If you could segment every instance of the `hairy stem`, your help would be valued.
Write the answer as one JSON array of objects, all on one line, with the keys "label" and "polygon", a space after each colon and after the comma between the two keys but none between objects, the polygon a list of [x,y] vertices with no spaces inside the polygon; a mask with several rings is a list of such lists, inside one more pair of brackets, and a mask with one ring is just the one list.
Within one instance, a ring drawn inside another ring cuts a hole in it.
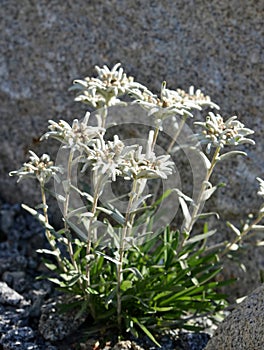
[{"label": "hairy stem", "polygon": [[57,262],[61,269],[65,272],[67,271],[66,267],[64,266],[63,261],[61,256],[60,251],[56,246],[56,243],[54,237],[51,233],[49,229],[47,228],[49,225],[48,213],[48,209],[45,192],[44,183],[40,182],[41,192],[42,201],[43,207],[43,213],[45,220],[46,226],[45,231],[46,237],[52,249],[56,254],[55,254]]},{"label": "hairy stem", "polygon": [[194,208],[191,214],[191,218],[189,223],[185,229],[184,229],[186,236],[187,239],[197,219],[197,215],[198,215],[204,203],[204,201],[202,200],[204,193],[207,188],[207,184],[209,181],[215,166],[217,162],[217,159],[221,150],[221,147],[217,147],[213,156],[210,167],[207,171],[207,173],[205,179],[202,184],[197,200],[194,206]]},{"label": "hairy stem", "polygon": [[187,116],[184,116],[182,119],[180,124],[177,130],[174,135],[172,140],[169,146],[168,147],[167,152],[170,153],[173,147],[177,140],[177,139],[183,128],[187,118]]},{"label": "hairy stem", "polygon": [[219,256],[222,257],[228,253],[233,245],[234,245],[241,241],[254,227],[256,225],[264,218],[264,213],[259,213],[258,217],[245,229],[243,230],[239,236],[235,236],[237,237],[231,242],[227,244],[225,249],[224,250]]},{"label": "hairy stem", "polygon": [[131,213],[131,210],[133,203],[138,196],[137,195],[137,179],[134,179],[127,209],[124,227],[123,228],[121,232],[120,244],[119,251],[119,263],[117,266],[117,316],[118,326],[120,330],[121,328],[122,318],[121,314],[122,310],[121,291],[121,286],[123,279],[123,263],[125,243],[126,238],[128,234],[131,230],[133,226],[133,223],[135,218],[135,214]]},{"label": "hairy stem", "polygon": [[[65,232],[69,232],[69,227],[67,222],[67,218],[69,207],[71,181],[72,169],[72,164],[74,153],[73,149],[72,151],[71,149],[68,161],[67,174],[67,189],[65,195],[64,210],[63,214],[64,218],[64,226]],[[72,244],[70,237],[67,237],[67,245],[68,251],[72,265],[73,265],[75,270],[78,271],[79,269],[77,264],[74,258],[74,254]]]},{"label": "hairy stem", "polygon": [[156,127],[154,133],[153,141],[151,147],[151,151],[155,151],[154,150],[157,140],[159,132],[159,127]]},{"label": "hairy stem", "polygon": [[[95,189],[93,197],[93,203],[91,212],[92,216],[88,222],[87,229],[87,234],[86,251],[86,255],[89,256],[91,252],[91,247],[93,230],[92,225],[96,217],[97,208],[98,204],[99,196],[101,190],[103,175],[100,175],[96,182]],[[90,279],[90,265],[91,264],[87,263],[86,268],[86,274],[87,284],[89,287],[91,282]]]}]

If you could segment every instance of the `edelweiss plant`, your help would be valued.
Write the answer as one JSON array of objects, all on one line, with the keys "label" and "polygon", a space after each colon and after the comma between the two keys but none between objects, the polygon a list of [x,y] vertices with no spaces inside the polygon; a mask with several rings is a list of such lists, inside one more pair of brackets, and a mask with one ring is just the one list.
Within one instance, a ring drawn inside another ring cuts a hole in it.
[{"label": "edelweiss plant", "polygon": [[[50,120],[48,130],[41,139],[55,139],[63,149],[68,150],[68,159],[65,167],[55,165],[46,154],[39,157],[30,150],[30,160],[18,170],[10,173],[19,177],[18,181],[28,177],[35,177],[40,184],[43,215],[37,210],[23,206],[44,224],[51,250],[38,250],[51,258],[45,261],[46,265],[54,274],[48,278],[73,297],[67,303],[81,306],[81,312],[87,312],[92,316],[97,331],[102,323],[105,328],[118,327],[120,335],[129,332],[137,336],[140,330],[144,332],[156,343],[155,333],[170,327],[196,327],[195,316],[211,315],[225,306],[225,298],[216,291],[221,284],[214,279],[221,269],[221,257],[238,245],[247,234],[263,227],[259,224],[264,215],[263,204],[256,219],[239,231],[232,223],[228,224],[237,235],[233,242],[229,242],[213,250],[207,247],[206,240],[215,233],[205,223],[203,232],[197,232],[194,228],[197,220],[216,213],[202,213],[203,205],[218,188],[209,181],[216,165],[230,156],[247,154],[241,151],[228,149],[244,143],[255,144],[248,136],[254,133],[234,117],[224,119],[220,114],[208,113],[204,122],[193,122],[203,130],[193,135],[201,161],[206,164],[206,174],[196,199],[192,199],[177,188],[171,188],[159,197],[157,188],[150,192],[148,184],[154,179],[165,181],[174,175],[176,165],[171,156],[176,152],[175,145],[188,117],[194,119],[193,110],[202,111],[204,106],[215,109],[220,108],[200,91],[191,87],[188,93],[180,89],[171,90],[166,87],[166,82],[162,82],[160,96],[155,95],[149,89],[125,74],[119,63],[110,70],[106,65],[102,68],[96,67],[97,77],[88,77],[83,80],[75,80],[72,89],[77,91],[76,101],[84,102],[95,109],[96,126],[89,125],[91,116],[88,111],[83,120],[75,119],[71,125],[62,119],[58,122]],[[126,105],[123,95],[130,96],[132,103],[141,106],[153,120],[153,126],[146,136],[146,145],[133,144],[129,145],[117,135],[110,139],[106,137],[108,111],[112,105]],[[153,223],[159,206],[170,193],[177,193],[184,218],[183,224],[175,231],[169,224],[155,233]],[[57,200],[61,203],[64,225],[58,232],[50,225],[46,197],[46,185],[51,177],[62,184],[63,194],[57,194]],[[130,185],[130,190],[123,193],[120,198],[127,200],[125,212],[120,212],[114,201],[102,202],[107,185],[121,180]],[[161,156],[156,153],[157,138],[167,118],[172,119],[175,130],[174,136]],[[76,166],[87,182],[81,186],[72,180]],[[83,205],[77,208],[71,207],[71,197],[77,194],[83,198]],[[264,197],[264,181],[258,178],[260,185],[259,195]],[[206,154],[198,147],[206,144]],[[67,253],[62,253],[61,246],[66,246]],[[179,123],[175,122],[175,115],[182,119]]]}]

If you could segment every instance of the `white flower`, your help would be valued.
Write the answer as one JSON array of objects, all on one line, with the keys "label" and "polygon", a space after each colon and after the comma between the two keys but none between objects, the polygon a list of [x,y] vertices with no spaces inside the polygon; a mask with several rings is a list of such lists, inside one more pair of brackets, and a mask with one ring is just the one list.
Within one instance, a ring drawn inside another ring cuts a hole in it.
[{"label": "white flower", "polygon": [[199,88],[195,91],[193,86],[190,86],[189,91],[187,94],[184,90],[178,89],[176,90],[180,99],[181,98],[182,103],[192,108],[198,108],[195,106],[201,106],[199,107],[208,106],[212,108],[219,109],[219,106],[212,101],[211,100],[210,96],[206,95],[205,96]]},{"label": "white flower", "polygon": [[[137,145],[125,146],[123,142],[119,140],[118,136],[116,134],[113,141],[105,141],[102,137],[96,140],[96,142],[86,155],[86,160],[82,171],[85,171],[90,164],[93,170],[97,171],[97,173],[105,174],[113,180],[111,181],[116,181],[116,176],[121,176],[127,179],[148,179],[159,178],[166,179],[169,174],[170,176],[173,172],[174,163],[170,159],[169,155],[156,156],[154,152],[151,150],[154,132],[150,130],[147,146],[146,153],[142,153],[142,146]],[[83,156],[82,161],[85,160]]]},{"label": "white flower", "polygon": [[221,116],[221,115],[210,112],[207,117],[205,122],[195,122],[194,124],[202,126],[203,128],[202,132],[194,135],[196,138],[197,136],[201,143],[207,144],[206,152],[209,154],[212,146],[223,148],[226,145],[237,145],[247,143],[252,144],[256,143],[251,139],[246,138],[245,136],[250,135],[254,133],[254,131],[243,126],[245,125],[238,121],[236,116],[231,117],[225,122]]},{"label": "white flower", "polygon": [[43,135],[41,139],[50,137],[54,138],[60,141],[66,147],[81,151],[81,150],[86,149],[92,144],[94,139],[98,137],[105,132],[105,129],[100,127],[88,126],[87,124],[89,119],[90,113],[88,112],[85,116],[84,120],[80,122],[78,119],[74,119],[71,127],[65,120],[60,120],[59,123],[55,122],[52,120],[49,121],[50,125],[49,126],[50,131]]},{"label": "white flower", "polygon": [[82,171],[85,171],[88,166],[92,165],[93,170],[97,171],[97,173],[105,174],[113,180],[111,181],[116,181],[116,176],[122,175],[121,166],[123,160],[124,152],[127,152],[127,149],[122,141],[121,142],[116,134],[113,141],[105,141],[102,137],[97,139],[92,148],[86,153],[87,157],[84,163],[85,163]]},{"label": "white flower", "polygon": [[148,111],[149,115],[153,115],[157,126],[162,125],[162,120],[168,117],[176,114],[188,116],[193,117],[191,110],[196,109],[201,110],[203,105],[204,107],[206,105],[215,108],[220,108],[212,102],[209,96],[205,96],[200,90],[194,91],[193,87],[190,88],[189,94],[184,91],[179,89],[175,90],[171,90],[166,88],[166,82],[164,81],[161,86],[160,96],[155,95],[150,91],[146,88],[141,91],[140,89],[132,89],[131,94],[136,98],[135,103],[139,104]]},{"label": "white flower", "polygon": [[44,154],[39,158],[33,151],[29,151],[30,155],[31,154],[29,162],[23,164],[23,165],[19,170],[10,172],[9,175],[14,176],[15,175],[19,177],[18,182],[24,178],[37,178],[39,182],[43,183],[47,183],[53,175],[58,180],[57,173],[63,173],[63,168],[59,167],[53,165],[53,161],[50,160],[50,155]]},{"label": "white flower", "polygon": [[79,91],[75,100],[78,101],[84,102],[90,105],[95,108],[101,108],[105,106],[111,106],[115,105],[124,104],[118,97],[123,95],[131,88],[141,87],[141,85],[135,82],[133,77],[127,77],[123,70],[120,66],[122,64],[118,63],[110,70],[105,64],[102,68],[95,66],[96,71],[97,69],[98,76],[95,78],[86,77],[84,80],[74,80],[73,85],[69,90],[77,90]]},{"label": "white flower", "polygon": [[148,141],[146,153],[142,153],[142,146],[136,145],[130,151],[126,153],[124,157],[123,168],[123,173],[125,178],[142,179],[151,179],[158,178],[167,179],[168,175],[171,175],[173,172],[174,163],[169,159],[171,159],[169,155],[156,156],[154,152],[150,150],[153,140],[154,132],[150,130]]}]

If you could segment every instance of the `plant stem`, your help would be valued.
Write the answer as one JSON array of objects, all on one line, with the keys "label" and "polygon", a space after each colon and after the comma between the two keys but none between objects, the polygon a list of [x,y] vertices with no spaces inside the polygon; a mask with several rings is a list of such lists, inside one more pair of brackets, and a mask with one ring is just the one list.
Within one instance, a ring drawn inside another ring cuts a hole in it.
[{"label": "plant stem", "polygon": [[[184,116],[182,119],[180,124],[176,132],[175,133],[173,138],[167,149],[167,153],[170,153],[175,143],[183,128],[187,118],[187,116]],[[159,179],[158,183],[153,194],[152,204],[155,202],[158,192],[160,185],[161,180]],[[156,128],[155,131],[153,143],[152,150],[153,151],[157,140],[159,129],[160,128]]]},{"label": "plant stem", "polygon": [[159,132],[159,127],[156,127],[154,133],[153,141],[151,147],[151,151],[155,151],[154,150],[157,140]]},{"label": "plant stem", "polygon": [[[87,234],[86,251],[86,255],[89,256],[91,252],[92,232],[92,225],[96,217],[97,205],[98,205],[99,195],[101,187],[103,175],[101,175],[97,180],[93,197],[93,203],[91,212],[92,216],[88,222],[87,229]],[[87,263],[86,268],[86,272],[87,286],[90,286],[91,281],[90,280],[90,268],[89,263]],[[97,178],[96,175],[95,178]]]},{"label": "plant stem", "polygon": [[199,212],[204,202],[202,198],[207,187],[207,184],[209,181],[215,166],[217,162],[217,159],[221,150],[221,147],[217,147],[213,156],[210,167],[207,171],[207,173],[205,179],[202,184],[196,203],[192,212],[190,221],[188,225],[184,230],[186,234],[186,238],[188,238],[191,231],[197,219],[197,215]]},{"label": "plant stem", "polygon": [[178,137],[182,130],[187,118],[187,116],[183,116],[183,117],[179,126],[176,132],[175,133],[173,138],[167,150],[168,153],[170,153],[174,145],[177,140]]},{"label": "plant stem", "polygon": [[131,214],[131,208],[134,201],[137,197],[137,179],[134,179],[131,192],[130,191],[130,196],[126,214],[125,223],[121,233],[119,252],[119,263],[117,266],[117,316],[118,326],[121,331],[122,316],[121,315],[122,309],[121,290],[121,286],[123,279],[123,265],[124,251],[125,241],[127,236],[127,232],[131,230],[132,229],[135,216],[135,214]]},{"label": "plant stem", "polygon": [[260,213],[258,216],[247,228],[243,230],[239,236],[235,236],[237,237],[231,242],[227,244],[225,249],[224,250],[219,256],[222,257],[229,252],[232,246],[233,245],[237,244],[240,241],[252,230],[254,226],[258,224],[264,217],[264,213]]},{"label": "plant stem", "polygon": [[56,247],[56,243],[54,237],[51,233],[47,226],[49,226],[48,212],[47,207],[48,209],[46,198],[44,183],[42,182],[40,182],[41,193],[43,208],[43,213],[45,220],[46,225],[45,230],[46,237],[52,249],[56,254],[55,254],[58,264],[63,271],[66,272],[67,270],[63,263],[60,253],[60,250]]},{"label": "plant stem", "polygon": [[[69,227],[67,222],[67,218],[69,206],[70,194],[71,177],[72,171],[72,164],[74,153],[73,149],[72,151],[71,149],[68,161],[67,172],[67,190],[65,194],[64,211],[63,215],[64,217],[64,224],[65,232],[69,232]],[[70,237],[67,237],[67,242],[68,252],[73,266],[76,271],[80,271],[79,270],[78,266],[74,258],[74,254],[72,244]]]},{"label": "plant stem", "polygon": [[104,105],[102,109],[103,113],[101,114],[102,118],[102,126],[104,129],[106,125],[106,121],[108,113],[108,101],[107,104],[105,106]]}]

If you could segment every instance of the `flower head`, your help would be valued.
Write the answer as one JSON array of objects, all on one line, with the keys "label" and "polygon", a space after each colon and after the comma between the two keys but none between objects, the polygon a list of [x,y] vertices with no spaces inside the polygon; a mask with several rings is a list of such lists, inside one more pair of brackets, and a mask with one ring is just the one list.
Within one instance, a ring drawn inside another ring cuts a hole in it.
[{"label": "flower head", "polygon": [[93,149],[91,149],[87,155],[88,156],[84,166],[83,171],[86,169],[87,165],[92,164],[93,169],[102,174],[105,174],[111,177],[112,181],[116,181],[116,176],[122,175],[122,171],[120,169],[120,165],[122,162],[122,154],[125,147],[122,141],[121,142],[116,134],[113,141],[104,142],[106,141],[103,138],[97,139],[96,143],[93,145]]},{"label": "flower head", "polygon": [[237,145],[247,143],[251,144],[255,144],[254,140],[244,137],[254,133],[254,131],[243,126],[245,125],[238,121],[236,116],[231,117],[226,121],[224,121],[221,115],[210,112],[207,117],[205,122],[195,122],[195,124],[203,127],[202,132],[196,134],[201,143],[207,144],[206,150],[209,154],[212,146],[213,146],[222,148],[227,145]]},{"label": "flower head", "polygon": [[211,96],[205,95],[199,88],[195,91],[193,86],[190,86],[189,91],[188,93],[181,89],[177,89],[176,91],[178,95],[178,98],[182,100],[180,101],[191,108],[197,108],[201,107],[208,106],[212,108],[219,109],[219,106],[212,101],[210,97]]},{"label": "flower head", "polygon": [[19,177],[18,182],[24,178],[37,178],[39,182],[43,184],[48,182],[53,175],[57,179],[57,173],[62,173],[63,171],[61,168],[53,165],[53,161],[50,160],[50,156],[48,154],[44,154],[39,158],[33,151],[29,151],[30,155],[31,154],[29,162],[23,164],[23,165],[19,170],[10,172],[9,175],[14,176],[15,175]]},{"label": "flower head", "polygon": [[147,146],[146,153],[142,153],[142,146],[136,145],[128,152],[125,155],[124,160],[122,164],[123,169],[122,170],[125,178],[142,179],[151,179],[158,178],[167,179],[167,177],[173,173],[174,163],[170,159],[169,155],[156,156],[154,152],[150,149],[153,142],[154,131],[150,131]]},{"label": "flower head", "polygon": [[179,89],[175,90],[171,90],[166,87],[166,82],[164,81],[161,86],[160,96],[155,95],[147,89],[142,90],[138,89],[131,90],[132,95],[136,98],[135,102],[140,104],[142,107],[148,111],[149,115],[153,115],[157,126],[161,125],[163,120],[168,117],[177,114],[179,115],[193,117],[191,110],[196,109],[201,110],[203,105],[209,105],[210,107],[219,108],[217,105],[212,102],[209,96],[205,96],[200,90],[194,91],[193,87],[191,87],[189,93]]},{"label": "flower head", "polygon": [[52,120],[49,121],[50,125],[49,126],[50,131],[44,134],[42,138],[46,138],[51,137],[56,139],[60,141],[66,147],[81,151],[82,149],[86,149],[88,146],[92,144],[94,139],[98,137],[105,132],[105,128],[90,126],[87,125],[90,115],[88,111],[85,116],[84,120],[80,122],[77,118],[73,120],[72,127],[66,121],[60,120],[59,123],[55,122]]},{"label": "flower head", "polygon": [[174,163],[170,159],[169,155],[156,156],[154,152],[151,149],[154,133],[152,130],[149,135],[146,151],[146,153],[142,153],[142,146],[137,144],[129,146],[127,146],[115,135],[113,141],[105,141],[102,137],[97,139],[93,146],[86,155],[86,160],[83,168],[83,172],[89,165],[99,173],[108,175],[114,182],[117,176],[121,176],[127,179],[148,179],[159,178],[166,179],[169,174],[170,176],[173,172]]},{"label": "flower head", "polygon": [[96,78],[92,77],[87,77],[83,80],[74,80],[71,90],[77,90],[79,91],[75,100],[78,101],[84,102],[90,105],[95,108],[101,108],[105,106],[111,106],[120,104],[124,104],[118,97],[125,94],[129,88],[135,88],[141,85],[135,82],[134,83],[134,78],[126,75],[123,70],[124,69],[120,67],[121,63],[117,63],[111,70],[105,65],[101,68],[95,65],[98,75]]}]

